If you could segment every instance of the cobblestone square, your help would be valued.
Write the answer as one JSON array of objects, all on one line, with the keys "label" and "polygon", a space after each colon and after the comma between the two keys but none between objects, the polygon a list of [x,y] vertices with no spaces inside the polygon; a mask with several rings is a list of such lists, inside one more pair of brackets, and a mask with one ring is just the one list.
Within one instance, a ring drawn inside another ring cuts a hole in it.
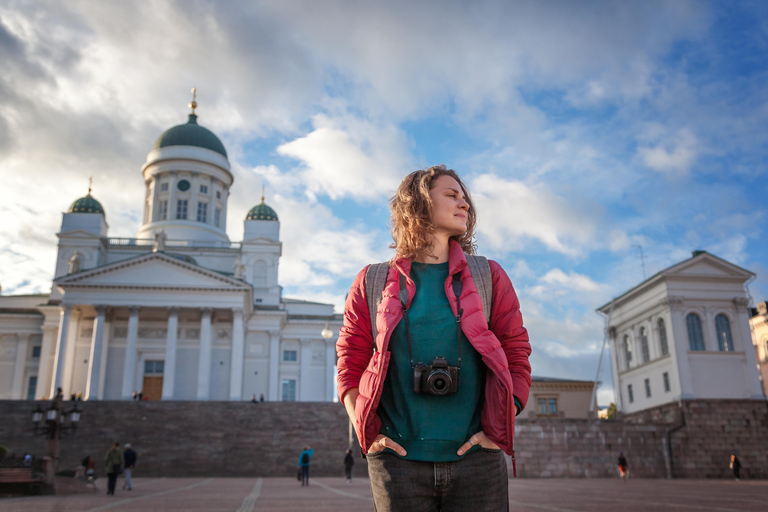
[{"label": "cobblestone square", "polygon": [[[253,512],[331,511],[360,512],[373,510],[367,479],[357,478],[349,486],[343,478],[314,478],[309,487],[301,487],[294,478],[135,478],[133,491],[121,490],[121,480],[115,496],[105,496],[105,480],[98,480],[98,492],[60,496],[46,496],[0,499],[0,512],[95,512],[109,510],[117,512],[190,511]],[[616,479],[514,479],[510,481],[510,511],[596,512],[611,511],[641,512],[650,511],[764,511],[768,502],[768,481],[677,480],[635,479],[624,482]]]}]

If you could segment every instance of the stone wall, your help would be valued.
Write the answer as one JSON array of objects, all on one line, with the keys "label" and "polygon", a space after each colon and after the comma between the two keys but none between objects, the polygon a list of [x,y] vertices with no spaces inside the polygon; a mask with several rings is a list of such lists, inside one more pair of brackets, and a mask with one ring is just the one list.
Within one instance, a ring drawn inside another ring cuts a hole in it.
[{"label": "stone wall", "polygon": [[[334,403],[270,402],[263,403],[174,401],[104,402],[77,402],[83,412],[77,433],[65,435],[61,442],[61,468],[75,467],[86,454],[93,455],[101,472],[101,461],[112,441],[130,442],[139,455],[138,476],[294,476],[300,447],[308,443],[316,451],[312,461],[312,475],[342,477],[344,452],[348,443],[348,422],[343,406]],[[619,451],[624,451],[634,477],[665,478],[670,474],[684,478],[729,478],[728,459],[734,449],[739,449],[745,478],[768,478],[768,404],[763,401],[710,400],[669,404],[613,421],[566,419],[518,419],[515,438],[517,475],[521,477],[615,477]],[[0,401],[0,444],[21,456],[26,450],[36,455],[45,455],[47,440],[31,433],[33,401]],[[359,446],[355,444],[355,474],[362,476],[367,472],[365,460],[359,457]],[[667,446],[668,437],[672,446],[671,460]],[[64,402],[66,410],[72,402]]]},{"label": "stone wall", "polygon": [[728,466],[731,454],[736,451],[743,466],[742,478],[768,478],[768,402],[761,400],[691,400],[667,404],[623,417],[626,424],[645,425],[657,425],[666,431],[676,429],[670,435],[672,450],[672,472],[675,477],[690,478],[726,478],[732,475]]},{"label": "stone wall", "polygon": [[[344,408],[339,404],[326,403],[276,402],[252,403],[246,402],[150,401],[103,401],[99,402],[76,402],[83,413],[76,433],[62,435],[59,469],[76,467],[88,453],[97,461],[97,472],[103,473],[103,458],[113,441],[130,442],[138,455],[137,476],[294,476],[302,447],[308,443],[315,452],[312,461],[312,475],[343,476],[343,461],[348,442],[348,421]],[[20,455],[27,451],[38,456],[46,455],[47,439],[32,434],[32,412],[37,404],[29,401],[0,401],[0,444]],[[367,474],[366,465],[356,446],[356,474]],[[64,401],[64,407],[67,411],[74,402]],[[44,409],[51,403],[41,402]]]}]

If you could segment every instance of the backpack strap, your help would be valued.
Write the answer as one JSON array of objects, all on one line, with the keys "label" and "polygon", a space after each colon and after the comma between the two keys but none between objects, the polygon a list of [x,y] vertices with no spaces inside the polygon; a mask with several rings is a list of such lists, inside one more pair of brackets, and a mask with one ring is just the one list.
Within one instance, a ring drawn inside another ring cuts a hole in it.
[{"label": "backpack strap", "polygon": [[378,307],[381,302],[383,292],[391,264],[387,261],[370,265],[366,273],[365,282],[367,301],[371,325],[371,330],[375,348],[377,334],[376,320]]},{"label": "backpack strap", "polygon": [[492,303],[492,278],[490,266],[488,261],[484,256],[470,255],[465,255],[471,275],[475,283],[476,287],[481,299],[484,315],[488,324],[490,323],[490,319]]},{"label": "backpack strap", "polygon": [[[381,301],[390,266],[390,261],[370,265],[366,273],[365,286],[373,339],[375,345],[377,334],[376,319],[378,307]],[[466,255],[468,266],[481,300],[486,323],[490,323],[490,319],[492,303],[492,278],[490,266],[488,261],[484,256]]]}]

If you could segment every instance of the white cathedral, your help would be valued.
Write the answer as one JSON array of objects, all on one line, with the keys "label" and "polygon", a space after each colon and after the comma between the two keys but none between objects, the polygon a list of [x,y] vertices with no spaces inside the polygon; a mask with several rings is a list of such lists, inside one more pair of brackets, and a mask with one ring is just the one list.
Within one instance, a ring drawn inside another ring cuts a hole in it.
[{"label": "white cathedral", "polygon": [[262,200],[246,215],[242,242],[231,242],[225,230],[229,192],[234,182],[225,148],[217,136],[197,123],[194,100],[188,122],[171,128],[158,137],[141,170],[146,184],[142,223],[135,238],[109,238],[105,208],[90,194],[73,202],[62,218],[55,271],[51,294],[0,297],[0,399],[35,399],[54,396],[59,386],[66,397],[82,394],[85,400],[128,400],[138,391],[147,399],[177,400],[250,400],[254,397],[272,401],[333,401],[335,396],[335,342],[342,320],[329,304],[283,298],[277,275],[282,246],[279,237],[280,224],[276,212]]}]

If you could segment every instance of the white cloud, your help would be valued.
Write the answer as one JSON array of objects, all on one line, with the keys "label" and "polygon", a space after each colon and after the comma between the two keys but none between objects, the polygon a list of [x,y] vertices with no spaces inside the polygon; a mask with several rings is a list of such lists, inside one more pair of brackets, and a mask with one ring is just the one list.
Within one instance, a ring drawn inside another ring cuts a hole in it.
[{"label": "white cloud", "polygon": [[486,174],[479,176],[472,180],[470,188],[478,210],[478,232],[485,237],[495,249],[503,248],[509,251],[522,251],[534,240],[540,242],[549,250],[570,255],[579,254],[585,245],[593,241],[598,221],[596,213],[576,209],[542,185],[528,185],[520,181],[510,181],[495,175]]},{"label": "white cloud", "polygon": [[316,115],[313,120],[314,131],[305,136],[277,147],[278,154],[301,160],[303,165],[300,171],[302,181],[310,194],[324,193],[334,200],[349,196],[358,199],[373,199],[391,195],[410,166],[406,138],[402,132],[392,125],[378,126],[368,121],[349,116],[332,119],[324,115]]},{"label": "white cloud", "polygon": [[637,153],[642,162],[647,166],[657,171],[670,173],[687,173],[696,161],[700,151],[700,144],[694,133],[689,129],[680,129],[672,136],[660,142],[654,146],[646,146],[638,147]]}]

